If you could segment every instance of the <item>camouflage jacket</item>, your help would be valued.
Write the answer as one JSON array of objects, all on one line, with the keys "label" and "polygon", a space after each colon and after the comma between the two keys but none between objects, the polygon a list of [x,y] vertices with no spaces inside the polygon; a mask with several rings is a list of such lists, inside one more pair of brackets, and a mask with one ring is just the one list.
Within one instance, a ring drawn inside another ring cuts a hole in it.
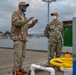
[{"label": "camouflage jacket", "polygon": [[12,40],[16,40],[27,41],[27,38],[26,40],[28,32],[28,28],[30,28],[34,26],[31,22],[31,24],[27,23],[31,20],[26,18],[24,13],[23,13],[19,10],[17,11],[15,11],[12,15],[12,20],[11,33],[11,38]]},{"label": "camouflage jacket", "polygon": [[53,23],[55,22],[54,21],[50,22],[50,23],[46,25],[46,27],[44,31],[44,34],[49,40],[50,41],[58,42],[56,41],[61,40],[63,39],[63,23],[58,21],[57,23]]}]

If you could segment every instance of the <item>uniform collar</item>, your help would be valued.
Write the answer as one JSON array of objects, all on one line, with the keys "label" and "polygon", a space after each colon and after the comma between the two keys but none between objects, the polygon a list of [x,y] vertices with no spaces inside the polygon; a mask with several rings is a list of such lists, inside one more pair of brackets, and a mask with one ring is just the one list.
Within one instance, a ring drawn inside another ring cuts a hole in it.
[{"label": "uniform collar", "polygon": [[54,21],[56,20],[52,20],[52,23],[56,23],[56,24],[60,22],[58,20]]},{"label": "uniform collar", "polygon": [[18,10],[20,14],[25,16],[25,15],[24,11],[23,13],[20,9]]}]

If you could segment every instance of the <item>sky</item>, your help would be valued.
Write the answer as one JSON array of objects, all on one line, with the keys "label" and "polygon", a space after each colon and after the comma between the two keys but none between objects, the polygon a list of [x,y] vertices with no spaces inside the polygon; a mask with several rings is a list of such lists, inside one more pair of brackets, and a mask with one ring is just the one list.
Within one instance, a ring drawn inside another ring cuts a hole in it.
[{"label": "sky", "polygon": [[[32,28],[28,30],[28,33],[33,34],[31,33],[38,34],[43,33],[47,23],[48,23],[48,6],[47,8],[48,4],[48,3],[41,0],[0,0],[0,31],[5,32],[6,31],[10,31],[11,29],[11,16],[14,11],[18,10],[18,4],[19,2],[24,1],[30,5],[25,13],[27,18],[31,17],[35,17],[34,18],[39,20],[37,24]],[[74,16],[75,18],[76,16],[76,0],[58,0],[55,2],[50,2],[49,16],[49,18],[50,16],[49,21],[52,21],[52,16],[50,14],[54,11],[58,12],[59,16],[59,21],[61,21],[72,20]]]}]

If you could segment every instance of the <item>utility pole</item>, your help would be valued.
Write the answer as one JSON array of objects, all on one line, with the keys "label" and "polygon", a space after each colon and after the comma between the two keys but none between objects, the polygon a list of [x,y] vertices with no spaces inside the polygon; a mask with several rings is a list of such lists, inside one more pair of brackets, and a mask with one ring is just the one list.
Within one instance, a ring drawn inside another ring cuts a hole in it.
[{"label": "utility pole", "polygon": [[57,0],[41,0],[48,3],[48,7],[47,5],[48,9],[48,24],[49,22],[49,17],[50,5],[51,2],[55,2]]}]

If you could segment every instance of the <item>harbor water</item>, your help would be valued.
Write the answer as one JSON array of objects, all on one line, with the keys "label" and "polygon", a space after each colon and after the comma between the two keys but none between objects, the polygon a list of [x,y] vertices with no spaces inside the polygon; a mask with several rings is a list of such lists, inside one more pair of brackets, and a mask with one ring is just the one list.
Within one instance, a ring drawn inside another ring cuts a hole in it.
[{"label": "harbor water", "polygon": [[[31,50],[35,50],[48,51],[48,39],[45,37],[31,37],[33,38],[28,38],[27,45],[26,43],[26,48]],[[0,39],[0,47],[9,48],[13,48],[13,41],[12,40],[8,38],[9,39]],[[67,47],[63,46],[63,52],[70,51],[68,52],[72,52],[72,47]]]}]

